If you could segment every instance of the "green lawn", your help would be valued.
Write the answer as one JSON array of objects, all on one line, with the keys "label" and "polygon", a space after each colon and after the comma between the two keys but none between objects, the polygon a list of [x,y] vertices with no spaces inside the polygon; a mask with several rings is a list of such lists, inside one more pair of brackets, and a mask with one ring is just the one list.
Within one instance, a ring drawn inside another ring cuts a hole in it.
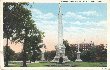
[{"label": "green lawn", "polygon": [[[106,67],[107,66],[107,62],[72,62],[66,63],[61,65],[61,64],[52,63],[48,62],[43,62],[45,63],[31,63],[26,65],[29,67],[63,67],[61,66],[70,67]],[[9,66],[10,67],[19,67],[23,64],[15,62],[14,63],[10,63]]]},{"label": "green lawn", "polygon": [[35,63],[27,64],[28,67],[47,67],[47,65],[51,64],[49,62],[45,62],[43,63]]},{"label": "green lawn", "polygon": [[74,65],[76,65],[76,67],[107,67],[107,62],[73,62]]},{"label": "green lawn", "polygon": [[20,67],[21,65],[21,63],[17,62],[9,62],[9,67]]}]

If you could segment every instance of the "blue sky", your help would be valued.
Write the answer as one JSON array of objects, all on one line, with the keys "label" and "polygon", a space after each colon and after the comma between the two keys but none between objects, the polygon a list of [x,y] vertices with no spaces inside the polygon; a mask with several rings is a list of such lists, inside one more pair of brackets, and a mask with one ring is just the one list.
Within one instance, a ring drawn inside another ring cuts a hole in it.
[{"label": "blue sky", "polygon": [[[83,41],[84,39],[88,42],[93,41],[96,43],[106,43],[106,35],[107,30],[106,26],[107,14],[107,4],[105,3],[62,3],[62,14],[63,14],[62,18],[62,22],[64,27],[63,28],[63,38],[69,41],[69,43],[75,43],[79,42],[79,43]],[[28,8],[32,11],[32,17],[35,21],[35,23],[39,29],[45,33],[44,43],[49,47],[49,46],[54,47],[57,43],[57,37],[58,31],[57,33],[58,27],[57,29],[58,21],[58,4],[56,3],[30,3],[31,6],[32,4],[32,8]],[[50,51],[52,49],[51,47]]]}]

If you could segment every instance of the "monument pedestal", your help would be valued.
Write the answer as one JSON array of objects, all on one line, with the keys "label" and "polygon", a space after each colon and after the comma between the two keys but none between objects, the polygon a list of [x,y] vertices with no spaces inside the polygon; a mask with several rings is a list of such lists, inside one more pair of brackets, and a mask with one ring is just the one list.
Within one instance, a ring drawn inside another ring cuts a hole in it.
[{"label": "monument pedestal", "polygon": [[63,63],[68,62],[70,61],[66,55],[65,57],[65,46],[63,44],[62,48],[60,45],[60,48],[56,47],[56,55],[52,61],[50,62],[59,62],[60,57],[64,58],[63,59]]},{"label": "monument pedestal", "polygon": [[80,59],[76,59],[75,62],[82,62],[82,60]]},{"label": "monument pedestal", "polygon": [[[59,56],[55,56],[53,60],[50,62],[57,62],[58,64],[59,60],[60,57]],[[68,62],[70,61],[67,56],[63,56],[63,63]]]},{"label": "monument pedestal", "polygon": [[82,52],[78,51],[77,54],[77,59],[74,61],[79,62],[83,61],[80,59],[80,53]]}]

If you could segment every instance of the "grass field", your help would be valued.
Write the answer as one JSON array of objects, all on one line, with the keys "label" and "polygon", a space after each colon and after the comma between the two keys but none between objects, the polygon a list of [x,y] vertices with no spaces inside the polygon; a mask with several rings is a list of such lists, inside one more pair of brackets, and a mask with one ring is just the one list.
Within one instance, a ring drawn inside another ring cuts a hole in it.
[{"label": "grass field", "polygon": [[[27,64],[27,67],[106,67],[107,66],[107,62],[71,62],[63,64],[59,64],[47,62],[42,62],[44,63],[31,63]],[[21,67],[22,65],[22,63],[12,62],[14,63],[10,63],[9,66],[10,67]]]}]

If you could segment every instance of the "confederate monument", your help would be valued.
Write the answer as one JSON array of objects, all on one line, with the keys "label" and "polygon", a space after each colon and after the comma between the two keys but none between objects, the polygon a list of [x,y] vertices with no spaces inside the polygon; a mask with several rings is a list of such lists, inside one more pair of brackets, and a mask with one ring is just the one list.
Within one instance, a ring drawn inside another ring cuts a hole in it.
[{"label": "confederate monument", "polygon": [[46,61],[44,55],[44,54],[46,51],[45,44],[41,43],[42,44],[39,44],[43,46],[41,50],[41,62],[45,62]]},{"label": "confederate monument", "polygon": [[42,54],[41,61],[45,61],[44,55],[44,51],[42,51],[41,56]]},{"label": "confederate monument", "polygon": [[82,61],[80,58],[81,51],[80,53],[79,49],[79,45],[78,43],[78,49],[77,54],[77,58],[78,59],[74,60],[79,62]]},{"label": "confederate monument", "polygon": [[59,7],[58,20],[58,43],[56,47],[55,46],[56,51],[56,55],[52,61],[53,62],[59,62],[59,58],[63,57],[61,58],[63,58],[63,62],[69,62],[70,61],[66,55],[65,57],[65,47],[63,43],[63,29],[62,18],[61,5],[59,2]]}]

